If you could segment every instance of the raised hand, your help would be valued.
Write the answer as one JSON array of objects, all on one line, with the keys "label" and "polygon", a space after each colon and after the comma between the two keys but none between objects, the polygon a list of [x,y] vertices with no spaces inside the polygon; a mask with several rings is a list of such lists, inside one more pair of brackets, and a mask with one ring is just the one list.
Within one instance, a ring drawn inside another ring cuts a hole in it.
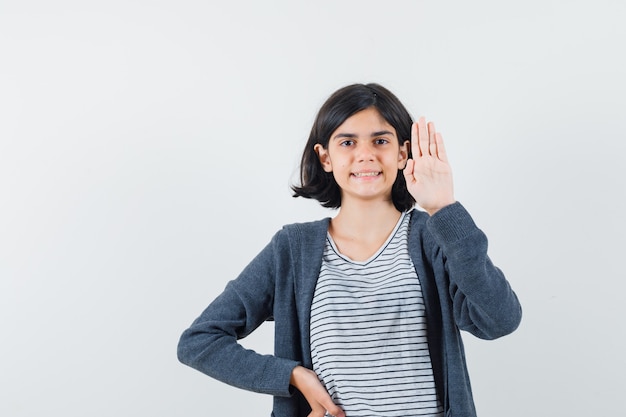
[{"label": "raised hand", "polygon": [[408,160],[404,172],[408,191],[414,198],[419,206],[432,215],[440,209],[455,202],[451,169],[448,160],[441,134],[435,131],[434,123],[426,121],[424,117],[420,117],[418,121],[412,125],[411,139],[412,159]]},{"label": "raised hand", "polygon": [[345,417],[343,410],[335,404],[315,373],[311,370],[301,366],[297,366],[292,372],[290,383],[302,393],[309,404],[312,410],[308,417],[325,417],[327,412],[334,417]]}]

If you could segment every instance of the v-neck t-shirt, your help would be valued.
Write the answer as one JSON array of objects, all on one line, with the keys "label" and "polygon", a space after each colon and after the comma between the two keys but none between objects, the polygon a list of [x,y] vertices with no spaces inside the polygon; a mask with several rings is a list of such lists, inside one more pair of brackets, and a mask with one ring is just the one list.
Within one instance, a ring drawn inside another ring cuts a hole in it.
[{"label": "v-neck t-shirt", "polygon": [[410,215],[403,212],[393,231],[378,251],[366,261],[355,261],[341,254],[328,233],[321,268],[312,303],[310,325],[313,368],[335,402],[351,417],[386,417],[443,416],[442,407],[437,396],[428,346],[425,308],[418,277],[408,252],[408,234]]}]

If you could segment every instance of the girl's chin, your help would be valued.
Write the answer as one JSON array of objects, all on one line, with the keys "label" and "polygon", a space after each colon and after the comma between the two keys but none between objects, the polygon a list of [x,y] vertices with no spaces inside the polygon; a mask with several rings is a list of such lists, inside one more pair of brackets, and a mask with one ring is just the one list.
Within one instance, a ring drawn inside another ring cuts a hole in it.
[{"label": "girl's chin", "polygon": [[349,189],[343,190],[342,195],[343,195],[342,200],[343,201],[348,198],[366,201],[379,201],[377,200],[391,201],[391,188],[387,189],[383,189],[380,187],[368,187],[364,184],[360,187],[352,187]]}]

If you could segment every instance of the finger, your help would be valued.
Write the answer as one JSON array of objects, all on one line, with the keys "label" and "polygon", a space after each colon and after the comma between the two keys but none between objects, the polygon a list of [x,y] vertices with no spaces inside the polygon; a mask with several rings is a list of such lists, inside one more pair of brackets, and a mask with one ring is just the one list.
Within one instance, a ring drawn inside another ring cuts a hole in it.
[{"label": "finger", "polygon": [[440,133],[436,133],[437,156],[442,162],[448,162],[447,153],[445,149],[445,148],[442,136]]},{"label": "finger", "polygon": [[418,142],[418,126],[417,122],[414,122],[411,127],[411,153],[413,158],[416,158],[421,156],[421,155]]},{"label": "finger", "polygon": [[309,413],[307,417],[324,417],[328,414],[335,417],[345,417],[345,412],[338,406],[331,401],[329,396],[329,401],[322,401],[318,403],[314,409]]},{"label": "finger", "polygon": [[345,417],[345,414],[343,410],[339,407],[333,403],[332,407],[328,407],[327,410],[330,415],[336,417]]},{"label": "finger", "polygon": [[420,149],[420,156],[429,155],[429,144],[428,129],[425,118],[423,116],[418,119],[418,141]]},{"label": "finger", "polygon": [[345,414],[342,409],[336,406],[331,409],[327,410],[330,415],[336,417],[345,417]]},{"label": "finger", "polygon": [[428,127],[429,147],[429,151],[430,155],[435,156],[437,155],[437,151],[436,134],[435,126],[433,122],[429,122],[427,126]]},{"label": "finger", "polygon": [[320,405],[331,415],[337,417],[344,417],[345,415],[343,411],[340,407],[336,405],[330,396],[326,391],[322,397],[318,399]]},{"label": "finger", "polygon": [[404,176],[407,183],[408,184],[413,182],[414,178],[414,168],[415,162],[413,159],[409,159],[403,171]]}]

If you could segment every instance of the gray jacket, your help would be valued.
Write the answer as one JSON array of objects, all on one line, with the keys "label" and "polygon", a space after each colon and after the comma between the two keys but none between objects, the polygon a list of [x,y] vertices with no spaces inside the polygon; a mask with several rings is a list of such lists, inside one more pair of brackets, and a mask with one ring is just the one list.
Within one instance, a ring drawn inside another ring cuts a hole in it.
[{"label": "gray jacket", "polygon": [[[178,347],[178,357],[180,361],[214,378],[237,387],[274,396],[273,417],[306,417],[311,410],[302,395],[289,384],[292,369],[298,364],[312,368],[309,333],[310,309],[320,268],[329,222],[328,218],[319,221],[289,225],[278,231],[271,241],[204,311],[181,336]],[[521,321],[521,306],[501,271],[487,257],[487,238],[459,202],[442,209],[432,216],[417,210],[412,210],[409,235],[409,250],[421,285],[426,307],[429,349],[439,396],[449,417],[471,417],[476,415],[461,337],[459,329],[467,331],[482,339],[494,339],[514,331]],[[275,320],[275,355],[260,355],[239,345],[237,340],[248,335],[266,320]]]}]

